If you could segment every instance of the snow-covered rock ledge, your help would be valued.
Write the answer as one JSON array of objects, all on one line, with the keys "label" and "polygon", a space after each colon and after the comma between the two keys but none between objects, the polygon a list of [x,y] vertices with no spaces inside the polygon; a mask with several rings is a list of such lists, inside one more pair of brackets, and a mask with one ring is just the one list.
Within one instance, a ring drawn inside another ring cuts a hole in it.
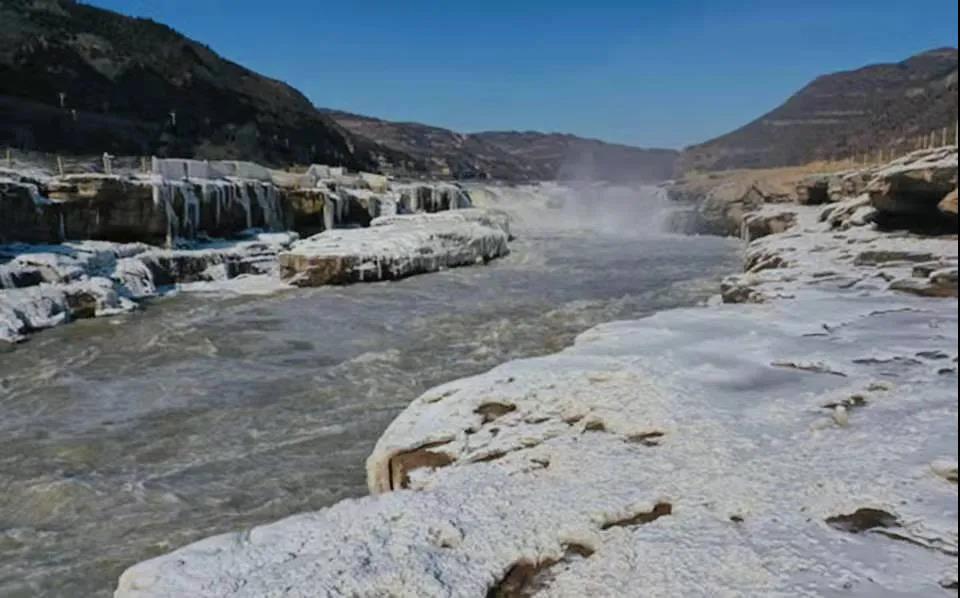
[{"label": "snow-covered rock ledge", "polygon": [[[485,374],[435,387],[413,402],[384,433],[367,463],[371,496],[249,530],[210,538],[130,568],[119,579],[117,598],[169,596],[701,596],[944,595],[957,585],[957,300],[899,292],[884,275],[870,276],[868,245],[905,244],[945,265],[956,258],[956,240],[923,240],[907,236],[883,237],[866,227],[850,233],[872,238],[861,247],[812,210],[800,209],[792,230],[753,243],[749,256],[771,251],[782,258],[759,272],[771,278],[752,283],[765,302],[667,311],[642,320],[603,325],[582,334],[573,346],[556,355],[507,363]],[[907,258],[890,267],[909,272],[920,262]]]},{"label": "snow-covered rock ledge", "polygon": [[163,249],[140,243],[125,244],[102,241],[78,241],[52,245],[13,244],[0,246],[0,342],[15,342],[23,340],[31,333],[79,319],[119,314],[136,309],[139,301],[176,289],[201,291],[217,289],[221,291],[260,292],[267,288],[275,290],[281,286],[278,276],[277,253],[291,244],[298,236],[294,233],[251,233],[245,239],[234,241],[212,241],[188,244],[178,249]]},{"label": "snow-covered rock ledge", "polygon": [[397,279],[412,275],[488,261],[507,254],[509,231],[507,218],[499,213],[476,209],[465,209],[441,213],[386,216],[373,220],[369,228],[326,231],[298,242],[279,256],[282,278],[297,287]]}]

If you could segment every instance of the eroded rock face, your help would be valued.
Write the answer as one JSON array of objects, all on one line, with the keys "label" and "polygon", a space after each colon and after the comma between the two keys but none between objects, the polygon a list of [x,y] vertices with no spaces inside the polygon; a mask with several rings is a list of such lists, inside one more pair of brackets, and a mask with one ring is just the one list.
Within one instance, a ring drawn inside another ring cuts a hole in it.
[{"label": "eroded rock face", "polygon": [[867,187],[871,203],[878,211],[878,223],[889,228],[907,228],[933,232],[956,230],[957,218],[946,218],[938,206],[957,185],[957,151],[955,147],[912,154],[877,172],[874,179]]},{"label": "eroded rock face", "polygon": [[173,180],[154,175],[130,176],[88,174],[67,176],[46,181],[41,186],[25,182],[0,182],[0,209],[5,217],[0,220],[0,238],[5,242],[51,243],[71,239],[105,240],[126,243],[139,241],[157,245],[170,244],[177,238],[192,239],[204,235],[219,237],[232,236],[251,228],[285,230],[291,223],[279,191],[273,184],[255,180],[228,179],[208,180]]}]

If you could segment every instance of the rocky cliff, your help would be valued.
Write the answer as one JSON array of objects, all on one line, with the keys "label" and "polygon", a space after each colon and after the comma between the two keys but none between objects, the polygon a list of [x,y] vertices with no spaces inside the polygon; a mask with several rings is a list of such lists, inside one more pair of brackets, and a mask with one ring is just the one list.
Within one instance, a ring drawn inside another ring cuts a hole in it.
[{"label": "rocky cliff", "polygon": [[958,106],[957,76],[957,48],[941,48],[916,55],[896,64],[877,64],[851,71],[829,74],[817,78],[775,109],[733,132],[685,149],[681,163],[685,170],[706,169],[754,168],[804,164],[816,160],[847,158],[881,150],[903,152],[917,148],[918,136],[933,134],[942,144],[943,128],[947,128],[948,137],[953,138]]}]

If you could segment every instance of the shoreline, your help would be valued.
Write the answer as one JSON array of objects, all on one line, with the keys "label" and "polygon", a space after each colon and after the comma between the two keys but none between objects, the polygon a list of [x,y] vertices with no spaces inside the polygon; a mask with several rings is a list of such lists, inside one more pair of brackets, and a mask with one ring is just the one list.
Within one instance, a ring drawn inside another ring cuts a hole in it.
[{"label": "shoreline", "polygon": [[[116,596],[199,595],[268,595],[275,591],[419,595],[633,594],[638,586],[668,594],[701,593],[818,595],[843,590],[858,595],[911,591],[942,592],[957,585],[956,238],[882,232],[864,220],[856,197],[824,206],[764,206],[754,216],[784,221],[783,228],[749,244],[744,273],[729,276],[714,306],[663,311],[645,319],[600,325],[578,336],[573,346],[553,355],[505,363],[482,375],[443,384],[418,398],[385,430],[366,466],[372,495],[235,534],[215,536],[129,568],[120,578]],[[952,288],[953,297],[930,297],[929,288]]]}]

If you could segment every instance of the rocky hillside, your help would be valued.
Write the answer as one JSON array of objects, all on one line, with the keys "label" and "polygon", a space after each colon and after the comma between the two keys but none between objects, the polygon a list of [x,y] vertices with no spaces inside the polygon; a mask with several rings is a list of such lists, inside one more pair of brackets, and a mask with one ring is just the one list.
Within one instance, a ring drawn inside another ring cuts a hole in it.
[{"label": "rocky hillside", "polygon": [[330,111],[326,113],[340,125],[356,135],[376,142],[412,157],[434,175],[461,178],[487,178],[517,180],[541,178],[543,173],[524,161],[515,160],[511,154],[475,135],[465,135],[446,129],[413,122],[395,122],[339,111]]},{"label": "rocky hillside", "polygon": [[403,164],[405,157],[362,139],[356,139],[313,106],[300,92],[277,80],[270,79],[220,57],[209,48],[151,20],[133,18],[67,0],[0,0],[0,144],[23,149],[69,153],[145,154],[246,159],[275,164],[320,162],[374,170],[383,162]]},{"label": "rocky hillside", "polygon": [[943,48],[922,53],[895,64],[878,64],[847,72],[840,72],[819,77],[788,99],[784,104],[743,127],[720,137],[686,149],[681,163],[685,170],[699,169],[712,170],[797,165],[817,160],[847,157],[894,148],[900,153],[914,148],[916,136],[936,132],[939,139],[942,127],[948,127],[950,137],[957,118],[958,103],[957,80],[958,57],[956,48]]},{"label": "rocky hillside", "polygon": [[341,125],[355,134],[413,157],[435,175],[462,178],[490,178],[512,180],[590,179],[614,181],[658,181],[671,178],[679,152],[666,149],[648,149],[608,143],[566,134],[512,131],[465,134],[418,123],[389,121],[337,111],[328,111],[329,115]]}]

